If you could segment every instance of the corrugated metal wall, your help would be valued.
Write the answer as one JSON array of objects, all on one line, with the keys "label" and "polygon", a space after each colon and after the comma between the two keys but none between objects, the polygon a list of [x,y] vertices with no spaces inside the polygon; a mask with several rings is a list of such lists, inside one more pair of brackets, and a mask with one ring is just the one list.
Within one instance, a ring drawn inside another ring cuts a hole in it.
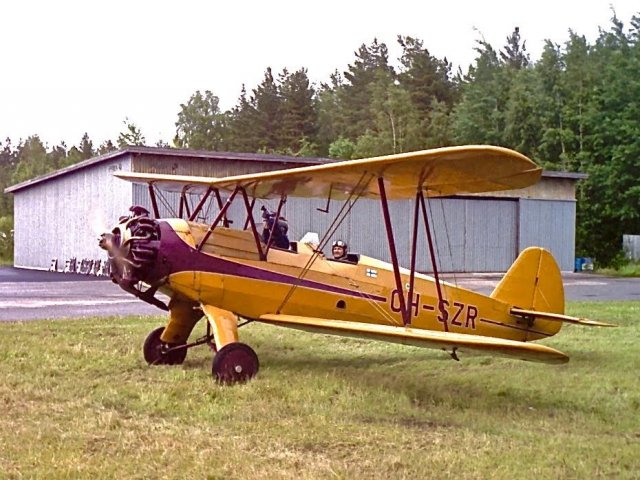
[{"label": "corrugated metal wall", "polygon": [[17,267],[47,268],[55,257],[59,260],[58,268],[61,269],[67,259],[74,257],[78,259],[106,259],[104,252],[97,246],[99,233],[112,229],[119,216],[125,214],[131,203],[131,187],[129,183],[115,179],[111,173],[118,170],[130,170],[129,160],[125,158],[84,169],[47,181],[14,193],[15,219],[15,239],[14,262]]},{"label": "corrugated metal wall", "polygon": [[640,259],[640,235],[623,235],[623,250],[625,254],[626,258],[636,261]]},{"label": "corrugated metal wall", "polygon": [[[439,269],[448,272],[485,272],[506,271],[517,254],[518,200],[507,199],[503,200],[449,198],[429,200],[427,206],[436,248]],[[359,200],[353,208],[351,214],[340,226],[331,238],[344,240],[350,245],[350,250],[387,261],[391,259],[380,203],[373,200]],[[289,199],[286,213],[289,223],[290,239],[300,239],[308,230],[324,234],[342,206],[343,202],[331,202],[329,214],[320,213],[316,209],[326,207],[326,200],[313,200]],[[404,266],[410,266],[410,251],[415,201],[392,201],[389,205],[399,262]],[[422,271],[432,271],[424,225],[419,225],[417,268]]]},{"label": "corrugated metal wall", "polygon": [[539,200],[520,199],[519,248],[521,250],[529,246],[539,246],[548,249],[554,256],[562,271],[573,271],[575,258],[575,225],[576,205],[575,201]]}]

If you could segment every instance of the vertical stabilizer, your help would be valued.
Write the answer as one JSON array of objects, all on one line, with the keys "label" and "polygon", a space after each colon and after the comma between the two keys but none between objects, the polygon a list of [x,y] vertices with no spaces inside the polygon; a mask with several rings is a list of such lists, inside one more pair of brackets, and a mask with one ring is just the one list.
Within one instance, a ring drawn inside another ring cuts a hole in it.
[{"label": "vertical stabilizer", "polygon": [[530,247],[522,251],[503,278],[492,292],[491,297],[505,302],[520,308],[553,313],[564,314],[564,290],[560,270],[551,253],[541,247]]}]

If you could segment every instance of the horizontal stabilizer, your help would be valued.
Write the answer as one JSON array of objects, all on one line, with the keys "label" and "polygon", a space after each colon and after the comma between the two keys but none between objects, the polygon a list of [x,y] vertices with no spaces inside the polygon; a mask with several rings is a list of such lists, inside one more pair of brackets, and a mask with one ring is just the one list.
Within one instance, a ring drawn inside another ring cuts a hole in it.
[{"label": "horizontal stabilizer", "polygon": [[586,326],[609,327],[615,327],[618,325],[576,317],[560,314],[535,311],[536,310],[529,310],[516,308],[512,308],[509,312],[513,315],[525,317],[532,317],[545,320],[563,322]]},{"label": "horizontal stabilizer", "polygon": [[523,360],[555,364],[568,362],[569,357],[561,352],[543,345],[482,336],[444,332],[396,326],[371,324],[300,316],[276,314],[268,314],[260,316],[259,321],[267,323],[311,332],[331,334],[350,337],[379,340],[420,347],[444,350],[455,357],[458,353],[465,352],[506,356]]}]

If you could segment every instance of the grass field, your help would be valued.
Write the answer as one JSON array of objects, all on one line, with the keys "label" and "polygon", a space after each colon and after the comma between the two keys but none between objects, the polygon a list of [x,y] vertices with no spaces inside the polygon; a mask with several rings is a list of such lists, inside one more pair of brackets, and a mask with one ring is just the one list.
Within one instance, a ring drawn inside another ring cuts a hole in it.
[{"label": "grass field", "polygon": [[211,353],[205,346],[191,350],[184,365],[177,367],[148,367],[141,358],[141,345],[147,333],[163,321],[159,318],[113,318],[0,324],[0,478],[259,478],[412,478],[550,479],[565,478],[640,478],[640,302],[571,303],[569,313],[617,323],[618,329],[592,329],[569,326],[545,343],[572,355],[568,365],[552,366],[488,357],[466,357],[459,363],[436,351],[291,331],[253,324],[242,329],[242,340],[256,348],[262,366],[257,378],[245,385],[221,388],[210,380]]}]

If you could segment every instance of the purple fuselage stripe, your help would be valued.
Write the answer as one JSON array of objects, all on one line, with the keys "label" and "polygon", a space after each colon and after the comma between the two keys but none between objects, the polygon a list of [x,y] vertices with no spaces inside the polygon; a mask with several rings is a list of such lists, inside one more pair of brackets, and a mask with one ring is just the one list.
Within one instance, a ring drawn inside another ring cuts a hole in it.
[{"label": "purple fuselage stripe", "polygon": [[161,244],[159,254],[163,267],[164,275],[188,271],[193,271],[219,274],[246,278],[308,288],[355,297],[359,297],[386,303],[387,298],[333,286],[318,282],[301,279],[288,275],[254,267],[213,256],[198,251],[187,244],[178,236],[168,223],[160,221],[161,237]]}]

